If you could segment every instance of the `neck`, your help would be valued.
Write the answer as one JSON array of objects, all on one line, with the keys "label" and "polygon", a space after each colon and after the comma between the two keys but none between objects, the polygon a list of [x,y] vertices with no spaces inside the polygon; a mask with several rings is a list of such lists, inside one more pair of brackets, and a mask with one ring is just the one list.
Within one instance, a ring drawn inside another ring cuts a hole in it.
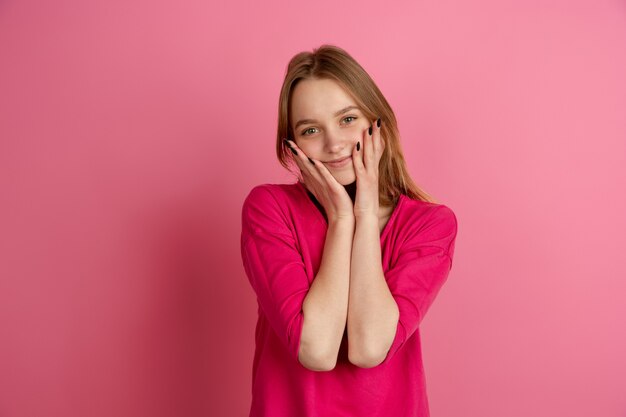
[{"label": "neck", "polygon": [[[343,185],[351,199],[354,205],[356,194],[356,180],[349,184]],[[307,194],[317,207],[324,216],[325,219],[326,217],[325,211],[323,207],[311,192],[305,187]]]},{"label": "neck", "polygon": [[352,183],[344,185],[343,186],[346,190],[351,199],[353,204],[355,203],[356,191],[357,183],[356,178]]}]

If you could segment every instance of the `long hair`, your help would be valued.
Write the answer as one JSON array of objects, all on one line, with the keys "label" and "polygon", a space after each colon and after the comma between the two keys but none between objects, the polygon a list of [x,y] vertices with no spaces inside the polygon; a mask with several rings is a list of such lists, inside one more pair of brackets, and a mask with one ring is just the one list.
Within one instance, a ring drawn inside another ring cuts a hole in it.
[{"label": "long hair", "polygon": [[278,106],[278,125],[276,143],[277,156],[281,165],[291,172],[288,161],[293,161],[293,155],[283,142],[283,138],[294,140],[290,107],[293,90],[299,81],[305,79],[332,79],[351,95],[369,121],[381,117],[381,134],[385,142],[385,147],[379,163],[379,205],[384,206],[395,205],[401,193],[413,199],[428,202],[437,202],[434,198],[418,187],[410,177],[400,143],[396,117],[388,102],[367,72],[344,50],[334,45],[324,44],[310,52],[306,51],[296,54],[289,62],[280,94]]}]

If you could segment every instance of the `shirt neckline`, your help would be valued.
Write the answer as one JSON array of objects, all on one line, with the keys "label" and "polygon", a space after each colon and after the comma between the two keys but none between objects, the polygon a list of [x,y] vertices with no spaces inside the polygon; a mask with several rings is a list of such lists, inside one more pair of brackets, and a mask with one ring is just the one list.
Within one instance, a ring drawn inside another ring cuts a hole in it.
[{"label": "shirt neckline", "polygon": [[[307,201],[307,205],[309,209],[314,211],[317,219],[323,226],[327,228],[328,224],[326,220],[323,215],[312,200],[309,198],[308,191],[303,183],[297,180],[297,185],[300,190],[302,195]],[[392,212],[380,235],[380,240],[382,241],[388,232],[388,229],[390,229],[390,224],[394,221],[397,216],[403,202],[406,197],[404,194],[400,194],[397,203]]]}]

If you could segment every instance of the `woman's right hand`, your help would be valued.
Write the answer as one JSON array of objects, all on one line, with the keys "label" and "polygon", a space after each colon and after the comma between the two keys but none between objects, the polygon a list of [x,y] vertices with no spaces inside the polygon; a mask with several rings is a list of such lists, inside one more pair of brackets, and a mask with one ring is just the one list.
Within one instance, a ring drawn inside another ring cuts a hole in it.
[{"label": "woman's right hand", "polygon": [[338,182],[323,163],[308,157],[293,141],[284,140],[285,145],[295,150],[294,159],[298,165],[302,174],[303,182],[307,189],[311,192],[324,208],[329,222],[338,220],[347,219],[354,220],[354,208],[352,200],[343,185]]}]

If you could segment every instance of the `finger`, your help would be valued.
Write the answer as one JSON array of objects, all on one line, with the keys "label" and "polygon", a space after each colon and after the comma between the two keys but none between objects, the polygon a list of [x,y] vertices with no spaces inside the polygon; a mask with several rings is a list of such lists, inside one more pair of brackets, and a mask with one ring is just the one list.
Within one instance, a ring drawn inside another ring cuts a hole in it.
[{"label": "finger", "polygon": [[290,149],[294,156],[293,158],[296,163],[301,167],[302,167],[303,157],[306,157],[306,155],[302,150],[298,149],[297,145],[292,141],[291,140],[283,139],[283,143],[284,143],[286,147]]},{"label": "finger", "polygon": [[309,188],[307,179],[310,175],[305,165],[302,161],[302,155],[304,154],[301,150],[299,151],[292,146],[292,142],[288,141],[287,139],[283,139],[283,144],[289,149],[292,154],[292,158],[298,167],[301,175],[302,182]]},{"label": "finger", "polygon": [[365,135],[363,146],[363,160],[366,168],[370,168],[373,164],[374,158],[374,153],[375,149],[374,148],[373,143],[374,123],[372,123],[369,128],[365,130]]},{"label": "finger", "polygon": [[365,169],[363,158],[363,144],[360,140],[359,146],[359,150],[357,150],[357,146],[355,145],[352,151],[352,157],[355,173],[358,178]]},{"label": "finger", "polygon": [[[322,184],[327,187],[338,189],[341,185],[334,177],[325,165],[320,161],[313,158],[308,157],[293,141],[288,141],[292,146],[302,157],[297,159],[300,159],[301,163],[307,167],[307,172],[316,179],[318,183]],[[309,162],[304,162],[306,157]]]},{"label": "finger", "polygon": [[381,133],[382,126],[382,122],[379,117],[374,125],[373,138],[373,143],[375,151],[377,161],[382,155],[385,144]]},{"label": "finger", "polygon": [[283,144],[292,152],[293,156],[292,158],[299,168],[302,168],[301,163],[300,153],[294,148],[291,142],[284,138],[283,139]]},{"label": "finger", "polygon": [[315,161],[318,168],[318,172],[320,175],[321,179],[326,185],[329,188],[337,190],[342,190],[343,188],[341,185],[332,174],[325,164],[318,161]]},{"label": "finger", "polygon": [[305,175],[309,175],[319,180],[320,178],[318,166],[320,165],[319,161],[316,162],[313,158],[308,157],[302,149],[300,149],[294,141],[290,140],[286,140],[285,143],[291,149],[294,154],[294,159],[300,168],[301,172]]},{"label": "finger", "polygon": [[[328,190],[334,190],[335,193],[341,192],[345,192],[344,188],[340,184],[321,161],[309,157],[292,141],[285,141],[286,144],[298,154],[294,156],[301,169],[304,184],[309,191],[319,200],[321,200],[319,192],[328,195]],[[304,161],[307,157],[307,162]]]}]

